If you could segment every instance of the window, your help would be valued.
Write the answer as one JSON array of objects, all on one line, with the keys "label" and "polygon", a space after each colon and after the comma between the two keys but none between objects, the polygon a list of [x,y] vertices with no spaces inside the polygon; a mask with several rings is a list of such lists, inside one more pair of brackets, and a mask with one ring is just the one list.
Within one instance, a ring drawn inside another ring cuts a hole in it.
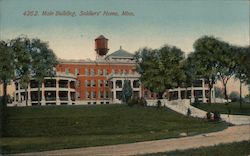
[{"label": "window", "polygon": [[139,88],[140,86],[139,80],[134,80],[133,83],[133,88]]},{"label": "window", "polygon": [[107,98],[109,98],[109,91],[105,91],[104,94],[106,95],[103,95]]},{"label": "window", "polygon": [[102,70],[100,69],[98,69],[98,75],[102,75]]},{"label": "window", "polygon": [[99,98],[104,98],[104,96],[103,91],[99,91]]},{"label": "window", "polygon": [[91,86],[94,87],[96,86],[95,80],[91,80]]},{"label": "window", "polygon": [[85,80],[86,87],[90,87],[90,80]]},{"label": "window", "polygon": [[75,76],[79,75],[79,69],[77,68],[75,68]]},{"label": "window", "polygon": [[88,98],[89,100],[90,96],[90,95],[88,91],[86,93],[86,98]]},{"label": "window", "polygon": [[108,81],[104,80],[105,86],[108,87],[109,85]]},{"label": "window", "polygon": [[107,75],[107,69],[103,69],[103,75]]},{"label": "window", "polygon": [[95,98],[96,98],[96,93],[93,91],[91,92],[92,96],[90,97]]},{"label": "window", "polygon": [[94,69],[91,69],[91,76],[94,76],[95,74],[95,73]]},{"label": "window", "polygon": [[86,76],[89,75],[89,71],[86,67],[85,69],[85,74]]},{"label": "window", "polygon": [[68,76],[69,72],[69,69],[67,68],[65,68],[65,72]]},{"label": "window", "polygon": [[116,83],[116,88],[122,88],[122,81],[121,80],[117,80]]},{"label": "window", "polygon": [[99,87],[102,87],[103,85],[103,80],[99,80]]}]

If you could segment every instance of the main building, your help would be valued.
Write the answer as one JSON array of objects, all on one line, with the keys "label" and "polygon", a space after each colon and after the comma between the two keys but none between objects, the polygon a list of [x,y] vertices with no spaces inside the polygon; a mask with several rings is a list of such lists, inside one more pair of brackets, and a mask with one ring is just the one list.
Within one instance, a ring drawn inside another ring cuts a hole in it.
[{"label": "main building", "polygon": [[[136,71],[136,64],[133,55],[120,47],[118,50],[108,55],[108,39],[102,35],[95,39],[95,46],[96,60],[67,60],[59,59],[59,63],[56,68],[56,77],[46,77],[42,85],[40,94],[41,100],[41,105],[61,105],[65,104],[69,105],[76,104],[102,104],[121,103],[122,95],[122,89],[125,79],[130,81],[134,97],[149,99],[156,99],[157,95],[151,92],[142,86],[139,80],[140,76]],[[170,100],[177,99],[182,99],[186,97],[185,95],[193,101],[196,99],[203,102],[207,102],[209,95],[208,84],[202,79],[195,81],[193,85],[187,88],[178,88],[170,90],[164,95]],[[15,85],[16,89],[14,98],[17,106],[26,106],[26,97],[27,99],[27,105],[29,106],[38,104],[38,86],[37,81],[31,80],[26,94],[24,88],[20,87],[19,80],[15,80]]]}]

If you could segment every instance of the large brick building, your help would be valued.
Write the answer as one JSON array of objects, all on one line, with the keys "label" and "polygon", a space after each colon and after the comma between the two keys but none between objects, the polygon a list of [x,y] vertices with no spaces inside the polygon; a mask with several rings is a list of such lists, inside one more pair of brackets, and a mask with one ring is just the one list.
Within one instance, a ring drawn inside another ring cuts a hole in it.
[{"label": "large brick building", "polygon": [[[140,76],[136,71],[136,64],[132,54],[121,48],[116,51],[108,55],[108,40],[102,35],[95,39],[95,47],[96,59],[94,60],[86,59],[88,60],[67,60],[59,59],[59,63],[56,68],[57,74],[54,78],[47,78],[46,77],[41,89],[41,105],[81,104],[98,104],[121,103],[122,93],[122,88],[125,80],[129,80],[132,88],[134,97],[143,97],[147,99],[155,99],[157,95],[142,87],[139,81]],[[195,87],[191,86],[188,89],[178,88],[170,90],[164,95],[168,95],[169,99],[183,99],[186,91],[190,100],[198,99],[201,101],[206,102],[208,97],[208,85],[202,80],[197,80]],[[28,89],[27,97],[28,101],[28,105],[36,105],[38,92],[36,81],[31,80]],[[16,84],[15,100],[17,105],[24,106],[26,97],[25,91],[19,84],[18,79],[15,84]]]}]

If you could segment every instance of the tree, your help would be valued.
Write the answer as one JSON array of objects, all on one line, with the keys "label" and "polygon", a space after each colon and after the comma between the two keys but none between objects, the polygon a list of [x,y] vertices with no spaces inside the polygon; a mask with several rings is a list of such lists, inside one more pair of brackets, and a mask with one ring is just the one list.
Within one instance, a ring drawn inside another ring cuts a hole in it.
[{"label": "tree", "polygon": [[33,78],[37,81],[38,85],[38,105],[40,105],[41,98],[40,95],[40,91],[41,85],[44,80],[44,77],[47,76],[51,77],[55,75],[55,71],[54,69],[57,63],[56,55],[55,55],[51,49],[49,49],[48,43],[44,42],[39,39],[32,39],[31,44],[31,49],[30,53],[32,58],[31,64],[32,66],[31,71],[32,69],[32,74]]},{"label": "tree", "polygon": [[219,41],[218,39],[218,43],[217,43],[220,50],[215,57],[217,58],[218,62],[218,75],[220,80],[223,84],[224,88],[224,95],[226,100],[228,101],[227,88],[227,84],[229,80],[235,73],[236,65],[235,52],[237,52],[236,48],[235,48],[227,43],[222,41]]},{"label": "tree", "polygon": [[6,115],[7,97],[7,86],[10,81],[14,78],[14,63],[13,59],[14,55],[12,50],[11,49],[5,41],[0,41],[0,79],[0,83],[4,84],[3,85],[3,96],[0,100],[0,136],[1,138],[2,134],[3,130],[2,131],[3,125],[4,120],[5,122]]},{"label": "tree", "polygon": [[20,37],[19,37],[10,41],[10,45],[13,51],[14,51],[14,55],[13,59],[15,60],[15,73],[16,78],[18,78],[20,82],[20,84],[25,90],[25,98],[26,104],[27,106],[28,95],[28,91],[27,93],[28,86],[31,76],[31,61],[30,48],[31,50],[30,43],[30,39],[24,36]]},{"label": "tree", "polygon": [[215,86],[214,89],[215,93],[215,97],[219,98],[223,98],[224,97],[223,93],[223,89]]},{"label": "tree", "polygon": [[249,66],[250,58],[250,52],[249,47],[235,47],[236,51],[235,55],[236,67],[235,74],[235,78],[239,79],[240,83],[240,108],[242,108],[242,83],[248,83],[250,79],[250,64]]},{"label": "tree", "polygon": [[154,49],[145,48],[141,49],[136,52],[135,58],[137,65],[137,70],[139,74],[141,74],[140,80],[141,80],[143,86],[150,90],[151,91],[157,93],[158,97],[158,99],[161,99],[164,92],[168,89],[173,88],[178,86],[178,82],[180,82],[182,78],[183,80],[184,74],[182,68],[182,62],[184,59],[184,54],[181,50],[174,46],[168,46],[166,45],[159,49]]},{"label": "tree", "polygon": [[219,65],[219,61],[217,57],[221,52],[222,48],[222,45],[219,40],[213,37],[205,36],[204,36],[195,41],[194,45],[194,53],[191,57],[190,55],[191,59],[194,61],[196,72],[197,70],[197,75],[198,75],[202,78],[203,78],[207,81],[209,88],[209,103],[211,103],[211,92],[214,85],[218,78],[218,74],[219,70],[218,71]]},{"label": "tree", "polygon": [[194,52],[190,53],[183,63],[183,70],[185,75],[184,80],[184,82],[183,82],[186,89],[185,96],[186,100],[188,98],[187,95],[187,88],[190,86],[192,86],[193,81],[197,79],[198,78],[195,62],[195,60],[193,60],[193,56],[191,56],[195,54],[193,53]]},{"label": "tree", "polygon": [[122,90],[122,101],[126,103],[129,103],[127,102],[131,99],[133,92],[131,85],[129,80],[125,80],[124,83]]}]

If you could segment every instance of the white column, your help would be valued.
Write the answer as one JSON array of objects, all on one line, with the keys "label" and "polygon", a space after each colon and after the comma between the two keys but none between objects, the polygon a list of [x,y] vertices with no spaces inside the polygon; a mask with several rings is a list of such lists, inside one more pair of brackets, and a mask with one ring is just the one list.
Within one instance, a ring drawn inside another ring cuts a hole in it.
[{"label": "white column", "polygon": [[193,84],[191,87],[191,102],[194,102],[194,93]]},{"label": "white column", "polygon": [[28,90],[27,88],[28,94],[28,106],[31,106],[31,96],[30,83],[28,85]]},{"label": "white column", "polygon": [[21,87],[20,84],[21,86],[20,81],[18,81],[18,102],[20,105],[21,101],[21,92],[20,91]]},{"label": "white column", "polygon": [[59,80],[60,79],[56,78],[56,105],[60,105],[59,91]]},{"label": "white column", "polygon": [[45,102],[45,98],[44,94],[45,90],[44,82],[42,82],[41,92],[42,96],[41,101],[41,105],[46,105]]},{"label": "white column", "polygon": [[203,78],[202,80],[202,99],[203,103],[206,103],[206,99],[205,90],[205,82]]},{"label": "white column", "polygon": [[116,79],[114,79],[113,82],[113,100],[116,100]]},{"label": "white column", "polygon": [[68,104],[71,105],[72,105],[72,102],[70,94],[70,89],[71,91],[70,84],[70,80],[68,80]]},{"label": "white column", "polygon": [[140,81],[138,79],[139,87],[139,96],[141,99],[142,95],[142,90]]},{"label": "white column", "polygon": [[181,91],[179,86],[178,88],[178,98],[180,101],[181,97]]}]

